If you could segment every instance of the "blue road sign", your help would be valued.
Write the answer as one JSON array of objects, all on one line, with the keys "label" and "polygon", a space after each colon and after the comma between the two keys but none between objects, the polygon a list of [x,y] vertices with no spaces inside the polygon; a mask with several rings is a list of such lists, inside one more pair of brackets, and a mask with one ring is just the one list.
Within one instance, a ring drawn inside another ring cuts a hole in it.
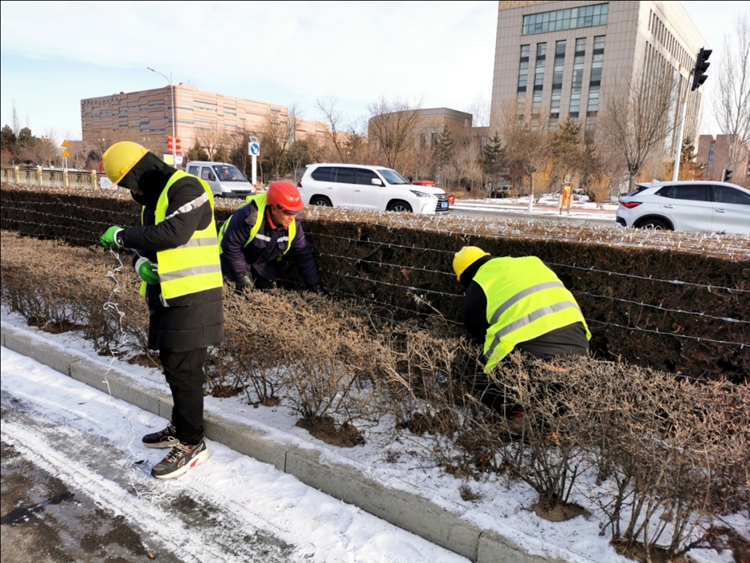
[{"label": "blue road sign", "polygon": [[255,142],[253,142],[249,144],[249,151],[251,155],[255,156],[259,156],[260,152],[260,147],[259,143]]}]

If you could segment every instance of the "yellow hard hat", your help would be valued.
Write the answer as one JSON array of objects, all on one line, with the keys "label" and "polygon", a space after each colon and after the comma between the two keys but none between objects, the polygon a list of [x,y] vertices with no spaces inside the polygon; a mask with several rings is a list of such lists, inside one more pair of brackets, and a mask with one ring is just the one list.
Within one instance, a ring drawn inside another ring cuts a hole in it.
[{"label": "yellow hard hat", "polygon": [[149,152],[146,148],[136,143],[129,141],[122,141],[116,143],[109,147],[102,157],[103,163],[103,168],[106,175],[114,184],[118,184],[143,156]]},{"label": "yellow hard hat", "polygon": [[453,264],[453,268],[459,282],[463,272],[472,264],[482,257],[491,255],[489,253],[476,246],[465,246],[454,255]]}]

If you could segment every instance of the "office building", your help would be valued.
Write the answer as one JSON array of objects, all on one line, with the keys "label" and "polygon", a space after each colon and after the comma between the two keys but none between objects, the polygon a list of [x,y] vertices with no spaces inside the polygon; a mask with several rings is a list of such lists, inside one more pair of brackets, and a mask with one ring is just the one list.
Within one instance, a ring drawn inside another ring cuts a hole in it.
[{"label": "office building", "polygon": [[[515,100],[535,112],[548,111],[551,127],[570,116],[590,132],[594,130],[599,112],[603,109],[607,92],[635,82],[639,76],[673,74],[672,84],[675,102],[669,113],[670,123],[679,124],[680,96],[687,95],[685,135],[697,139],[702,101],[702,88],[691,92],[691,74],[699,49],[708,46],[680,2],[628,1],[607,2],[595,1],[500,1],[499,6],[492,98],[492,123],[496,124],[508,100]],[[664,151],[671,150],[679,128],[675,126],[675,133],[665,141]]]},{"label": "office building", "polygon": [[[191,85],[179,84],[174,86],[174,91],[168,86],[161,88],[83,99],[81,103],[82,135],[85,147],[99,147],[102,143],[123,140],[164,142],[164,153],[168,152],[166,137],[172,134],[173,115],[175,136],[179,138],[183,154],[192,147],[197,138],[200,142],[202,137],[216,139],[220,136],[246,131],[259,137],[269,123],[285,128],[288,120],[288,107],[202,91]],[[319,122],[297,119],[294,131],[289,131],[288,143],[309,136],[325,135],[328,126]],[[174,95],[174,112],[171,106]]]}]

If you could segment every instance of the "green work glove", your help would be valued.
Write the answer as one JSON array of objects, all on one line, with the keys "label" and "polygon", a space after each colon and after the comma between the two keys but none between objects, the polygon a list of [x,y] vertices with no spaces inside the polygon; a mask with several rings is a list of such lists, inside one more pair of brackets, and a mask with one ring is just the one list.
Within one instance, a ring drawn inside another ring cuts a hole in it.
[{"label": "green work glove", "polygon": [[158,273],[158,265],[144,257],[141,257],[136,261],[135,266],[136,271],[144,282],[151,285],[160,283]]},{"label": "green work glove", "polygon": [[104,233],[100,238],[100,243],[104,246],[105,250],[109,250],[111,247],[118,248],[122,246],[118,235],[123,229],[118,226],[110,226]]}]

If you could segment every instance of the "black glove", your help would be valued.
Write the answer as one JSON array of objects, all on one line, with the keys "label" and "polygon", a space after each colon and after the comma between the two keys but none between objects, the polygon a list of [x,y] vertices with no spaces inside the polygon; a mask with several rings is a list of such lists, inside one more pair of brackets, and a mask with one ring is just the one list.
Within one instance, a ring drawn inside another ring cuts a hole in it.
[{"label": "black glove", "polygon": [[321,296],[327,296],[328,292],[321,282],[308,286],[308,290]]},{"label": "black glove", "polygon": [[253,283],[251,278],[247,273],[237,274],[235,286],[235,293],[241,294],[245,294],[249,292],[253,287]]}]

